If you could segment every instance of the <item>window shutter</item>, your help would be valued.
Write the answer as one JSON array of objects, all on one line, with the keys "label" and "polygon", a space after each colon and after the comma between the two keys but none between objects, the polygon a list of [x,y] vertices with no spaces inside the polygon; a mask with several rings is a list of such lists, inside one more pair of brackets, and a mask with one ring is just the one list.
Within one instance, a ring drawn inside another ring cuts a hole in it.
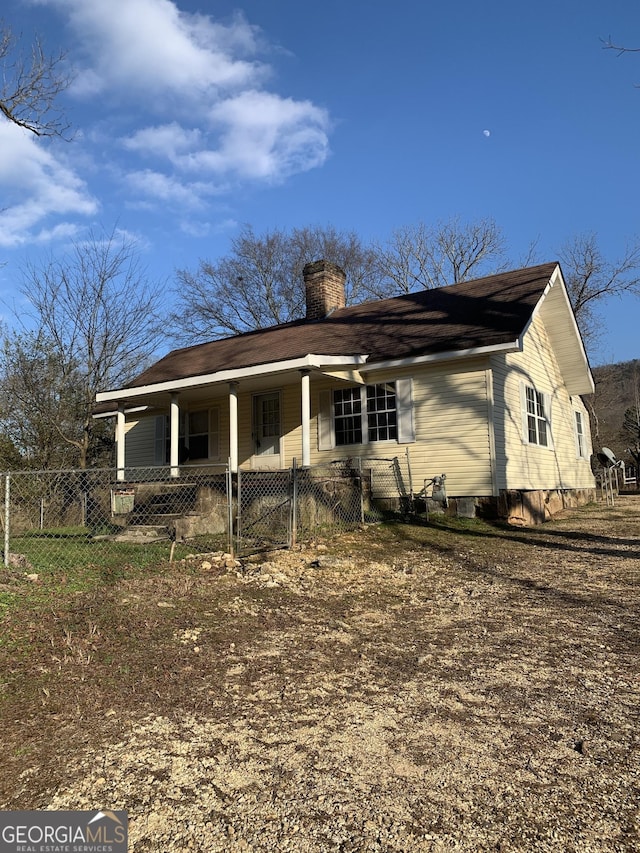
[{"label": "window shutter", "polygon": [[411,443],[415,441],[414,407],[413,403],[412,384],[412,378],[409,378],[396,380],[397,423],[398,443]]},{"label": "window shutter", "polygon": [[319,393],[319,408],[317,421],[318,441],[318,450],[332,450],[335,446],[335,435],[332,420],[332,394],[331,390],[321,390]]},{"label": "window shutter", "polygon": [[589,461],[593,452],[593,448],[591,439],[590,422],[588,413],[585,412],[582,417],[583,427],[583,433],[585,453],[585,458]]},{"label": "window shutter", "polygon": [[519,385],[520,391],[521,412],[522,424],[522,437],[523,443],[528,444],[529,442],[529,431],[526,392],[526,387],[524,382],[520,381]]}]

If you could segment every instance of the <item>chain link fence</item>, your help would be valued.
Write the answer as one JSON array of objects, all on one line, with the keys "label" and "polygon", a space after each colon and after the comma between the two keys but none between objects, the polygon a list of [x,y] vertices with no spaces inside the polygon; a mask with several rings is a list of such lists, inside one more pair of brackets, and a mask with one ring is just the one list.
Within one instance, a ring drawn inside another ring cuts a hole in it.
[{"label": "chain link fence", "polygon": [[142,567],[159,561],[178,559],[189,554],[223,552],[241,555],[295,544],[318,535],[381,519],[384,510],[400,506],[411,494],[408,464],[395,459],[343,460],[321,466],[272,471],[240,471],[232,476],[228,466],[182,466],[175,478],[167,467],[114,470],[17,471],[3,474],[0,489],[0,523],[2,527],[4,565],[34,572],[86,566],[112,571],[127,564]]}]

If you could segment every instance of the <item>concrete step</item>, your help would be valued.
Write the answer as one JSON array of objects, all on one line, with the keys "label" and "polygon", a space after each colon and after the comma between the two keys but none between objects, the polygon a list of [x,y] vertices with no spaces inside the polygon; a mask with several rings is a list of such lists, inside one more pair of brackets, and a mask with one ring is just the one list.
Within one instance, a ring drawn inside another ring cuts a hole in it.
[{"label": "concrete step", "polygon": [[122,532],[117,534],[113,537],[114,541],[129,542],[143,544],[170,540],[171,538],[169,531],[166,525],[158,524],[142,525],[144,524],[135,524],[124,528]]}]

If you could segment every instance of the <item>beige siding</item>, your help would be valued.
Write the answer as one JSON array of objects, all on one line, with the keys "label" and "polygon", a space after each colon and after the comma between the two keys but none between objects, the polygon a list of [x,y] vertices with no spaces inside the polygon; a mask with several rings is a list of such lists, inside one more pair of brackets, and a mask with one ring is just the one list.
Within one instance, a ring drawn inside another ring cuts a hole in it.
[{"label": "beige siding", "polygon": [[[412,378],[415,442],[404,444],[394,441],[318,450],[318,423],[321,391],[345,386],[338,380],[311,374],[311,465],[352,457],[374,458],[410,460],[414,490],[419,491],[425,480],[445,472],[449,495],[496,495],[499,489],[586,488],[594,486],[588,459],[578,458],[575,435],[575,411],[582,412],[586,439],[589,443],[588,413],[579,397],[569,398],[540,317],[536,319],[526,336],[522,353],[432,364],[368,375],[368,382],[394,381],[403,378]],[[553,450],[524,443],[520,391],[522,380],[551,397]],[[261,393],[279,391],[281,403],[281,463],[285,468],[302,459],[301,383],[261,389]],[[155,448],[155,416],[149,414],[127,424],[126,466],[153,465]],[[239,464],[246,469],[254,465],[252,432],[253,394],[240,386],[238,398]],[[218,406],[220,418],[220,461],[226,462],[229,454],[229,400],[225,389],[220,394],[199,403],[198,408]]]},{"label": "beige siding", "polygon": [[[302,458],[301,398],[301,385],[286,385],[281,396],[281,408],[284,438],[284,447],[285,465],[290,467],[295,457],[300,465]],[[315,433],[312,428],[312,444],[314,439]]]},{"label": "beige siding", "polygon": [[[569,396],[561,375],[542,320],[537,317],[524,338],[523,352],[492,357],[494,393],[494,428],[496,448],[496,469],[498,486],[502,489],[565,489],[594,487],[589,460],[577,458],[574,411],[582,411],[588,442],[589,424],[588,414],[580,398]],[[551,430],[553,442],[550,448],[526,443],[524,433],[521,394],[521,382],[532,386],[539,392],[549,395],[551,402]]]},{"label": "beige siding", "polygon": [[312,385],[312,464],[334,459],[354,457],[391,458],[396,456],[404,460],[408,450],[415,491],[419,490],[426,479],[443,473],[447,474],[447,489],[450,495],[489,495],[493,494],[491,454],[489,379],[486,361],[480,359],[465,365],[449,363],[415,369],[376,374],[369,377],[371,382],[391,381],[406,377],[413,378],[413,395],[416,441],[408,444],[393,442],[376,442],[361,446],[338,447],[328,451],[318,451],[317,422],[320,390],[340,387],[334,382],[320,380]]},{"label": "beige siding", "polygon": [[142,416],[138,419],[128,419],[125,428],[125,467],[146,467],[155,465],[155,418],[151,416]]}]

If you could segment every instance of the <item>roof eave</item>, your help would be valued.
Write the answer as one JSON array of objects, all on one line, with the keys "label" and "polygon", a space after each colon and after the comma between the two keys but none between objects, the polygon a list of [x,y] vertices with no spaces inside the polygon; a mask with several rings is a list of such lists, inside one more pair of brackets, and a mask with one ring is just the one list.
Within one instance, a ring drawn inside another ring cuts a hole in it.
[{"label": "roof eave", "polygon": [[367,363],[367,372],[378,370],[400,368],[443,361],[450,361],[478,357],[500,353],[521,351],[522,347],[520,339],[501,343],[455,350],[450,350],[418,356],[411,356],[398,359],[376,361]]},{"label": "roof eave", "polygon": [[[537,315],[541,315],[553,346],[567,391],[570,395],[593,394],[595,386],[583,340],[573,311],[560,266],[556,265],[548,283],[535,308],[523,336]],[[563,345],[567,330],[574,343],[568,347]],[[556,327],[558,322],[564,324],[562,330]]]},{"label": "roof eave", "polygon": [[300,358],[262,364],[244,368],[227,370],[139,386],[128,387],[96,393],[96,403],[116,402],[145,397],[152,394],[167,393],[178,393],[183,390],[216,384],[234,382],[268,375],[307,369],[340,368],[357,368],[366,363],[368,355],[332,356],[309,354]]}]

